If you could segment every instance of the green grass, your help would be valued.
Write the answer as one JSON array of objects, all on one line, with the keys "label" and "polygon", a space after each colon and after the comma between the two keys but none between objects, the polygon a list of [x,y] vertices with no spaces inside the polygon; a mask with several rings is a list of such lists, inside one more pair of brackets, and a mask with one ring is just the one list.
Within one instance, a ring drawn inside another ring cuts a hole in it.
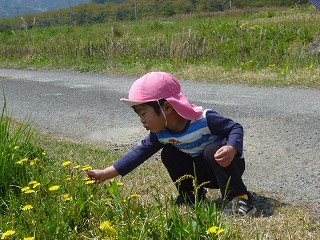
[{"label": "green grass", "polygon": [[[2,155],[1,160],[3,167],[11,167],[10,172],[2,171],[1,182],[8,182],[1,194],[0,216],[0,232],[5,239],[23,239],[31,236],[37,239],[315,239],[319,234],[319,220],[311,217],[306,210],[298,206],[292,206],[282,207],[275,199],[272,207],[276,210],[271,217],[239,218],[221,218],[221,206],[217,200],[211,206],[205,206],[198,204],[194,208],[178,207],[173,205],[176,192],[162,164],[151,159],[127,176],[111,180],[103,184],[92,184],[86,177],[85,170],[92,166],[101,168],[109,165],[119,157],[119,153],[112,152],[104,147],[59,140],[47,134],[32,129],[30,124],[17,123],[8,118],[5,111],[1,117],[0,126],[2,130],[0,137],[1,141],[12,147],[6,148],[6,155]],[[217,197],[218,191],[210,189],[209,194],[213,200]],[[4,237],[10,233],[14,235]]]},{"label": "green grass", "polygon": [[319,43],[320,16],[315,9],[307,8],[292,8],[290,9],[268,9],[257,11],[239,11],[219,13],[212,13],[205,16],[197,15],[188,15],[171,18],[154,20],[142,20],[138,22],[119,22],[98,24],[85,27],[61,27],[37,28],[20,31],[9,31],[0,33],[0,67],[37,68],[62,68],[87,72],[104,72],[122,74],[139,75],[149,71],[167,71],[181,78],[186,79],[216,82],[238,83],[252,85],[281,86],[294,86],[319,88],[319,55],[311,52]]},{"label": "green grass", "polygon": [[[85,171],[93,164],[101,167],[114,161],[117,155],[93,146],[55,140],[45,135],[38,133],[36,142],[29,134],[29,128],[22,127],[8,118],[4,113],[1,118],[0,127],[4,129],[0,135],[1,140],[11,147],[6,149],[6,154],[1,156],[2,169],[5,169],[1,177],[2,182],[6,182],[1,195],[1,212],[0,231],[2,238],[20,239],[31,237],[38,239],[100,239],[104,238],[115,239],[202,239],[206,238],[215,239],[231,235],[227,221],[221,221],[220,214],[214,205],[204,208],[197,204],[194,210],[173,207],[169,197],[164,197],[164,192],[158,187],[147,184],[152,197],[148,199],[138,190],[112,179],[105,184],[96,184],[85,178]],[[205,233],[211,226],[216,226],[224,231],[220,233]],[[36,150],[41,149],[38,155],[29,155]],[[5,167],[10,167],[12,171],[6,171]],[[41,143],[42,148],[36,147]],[[138,180],[135,184],[141,184]],[[29,138],[20,137],[25,135]],[[28,148],[24,148],[26,144]]]}]

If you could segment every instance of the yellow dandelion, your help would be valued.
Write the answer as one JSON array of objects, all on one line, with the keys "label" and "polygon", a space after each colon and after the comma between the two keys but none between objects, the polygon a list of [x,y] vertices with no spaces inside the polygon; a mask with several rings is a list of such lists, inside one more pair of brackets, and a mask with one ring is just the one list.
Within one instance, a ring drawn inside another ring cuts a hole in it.
[{"label": "yellow dandelion", "polygon": [[55,185],[51,187],[50,186],[49,191],[55,191],[59,189],[61,187],[57,185]]},{"label": "yellow dandelion", "polygon": [[62,195],[62,201],[64,201],[65,202],[70,200],[70,195],[67,193],[66,193]]},{"label": "yellow dandelion", "polygon": [[15,163],[21,165],[25,162],[28,161],[28,158],[24,158],[20,160]]},{"label": "yellow dandelion", "polygon": [[30,189],[25,191],[22,193],[28,194],[35,193],[35,190]]},{"label": "yellow dandelion", "polygon": [[222,233],[223,231],[224,233],[224,229],[221,228],[217,230],[216,233],[218,235]]},{"label": "yellow dandelion", "polygon": [[30,180],[29,185],[33,185],[39,182],[36,181],[34,180],[32,181],[31,182]]},{"label": "yellow dandelion", "polygon": [[22,192],[26,192],[27,191],[31,189],[29,188],[31,187],[27,186],[22,188],[21,189]]},{"label": "yellow dandelion", "polygon": [[66,161],[61,165],[65,167],[66,167],[71,164],[71,161]]},{"label": "yellow dandelion", "polygon": [[34,240],[36,238],[34,237],[24,237],[23,240]]},{"label": "yellow dandelion", "polygon": [[72,168],[77,169],[78,169],[82,166],[79,165],[77,165]]},{"label": "yellow dandelion", "polygon": [[213,226],[209,228],[206,232],[207,235],[212,233],[216,233],[219,228],[217,226]]},{"label": "yellow dandelion", "polygon": [[1,239],[5,239],[7,237],[15,234],[15,231],[13,230],[9,230],[5,232],[1,235]]},{"label": "yellow dandelion", "polygon": [[40,186],[40,183],[36,183],[34,184],[33,184],[32,188],[36,188],[36,187]]},{"label": "yellow dandelion", "polygon": [[30,205],[26,205],[22,207],[22,210],[25,211],[33,209],[33,206],[29,204]]},{"label": "yellow dandelion", "polygon": [[31,159],[30,164],[31,166],[36,164],[40,162],[41,161],[37,158],[36,158],[32,160]]},{"label": "yellow dandelion", "polygon": [[73,178],[69,177],[68,177],[64,180],[69,181]]},{"label": "yellow dandelion", "polygon": [[99,227],[101,230],[105,231],[110,234],[116,234],[117,232],[115,228],[108,222],[110,221],[103,221]]},{"label": "yellow dandelion", "polygon": [[122,182],[117,182],[117,185],[120,186],[124,185],[124,183]]},{"label": "yellow dandelion", "polygon": [[46,155],[46,152],[44,151],[40,154],[45,155]]},{"label": "yellow dandelion", "polygon": [[87,185],[89,185],[95,183],[95,180],[88,180],[84,183]]},{"label": "yellow dandelion", "polygon": [[82,167],[83,172],[84,171],[87,171],[93,168],[89,165],[86,165]]},{"label": "yellow dandelion", "polygon": [[139,195],[135,193],[136,194],[133,194],[129,197],[134,198],[139,198],[141,196]]}]

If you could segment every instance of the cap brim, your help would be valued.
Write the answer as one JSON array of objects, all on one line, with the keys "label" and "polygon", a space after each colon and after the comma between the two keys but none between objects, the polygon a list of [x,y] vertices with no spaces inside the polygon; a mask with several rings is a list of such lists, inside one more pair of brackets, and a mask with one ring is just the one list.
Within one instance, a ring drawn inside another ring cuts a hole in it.
[{"label": "cap brim", "polygon": [[203,110],[203,108],[199,106],[194,105],[189,103],[188,99],[186,98],[182,92],[180,92],[179,95],[173,96],[175,97],[170,97],[166,99],[169,102],[179,115],[186,119],[190,120],[194,120],[198,118],[202,114]]},{"label": "cap brim", "polygon": [[120,101],[130,107],[138,105],[145,103],[146,102],[135,102],[130,100],[126,98],[121,98]]}]

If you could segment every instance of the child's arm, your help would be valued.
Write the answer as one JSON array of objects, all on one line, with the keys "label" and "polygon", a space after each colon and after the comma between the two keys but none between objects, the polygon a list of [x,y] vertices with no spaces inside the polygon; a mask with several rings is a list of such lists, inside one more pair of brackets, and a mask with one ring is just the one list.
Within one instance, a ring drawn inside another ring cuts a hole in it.
[{"label": "child's arm", "polygon": [[119,175],[118,171],[112,166],[110,166],[106,168],[101,170],[99,169],[91,170],[87,172],[87,176],[95,181],[100,183],[112,178],[113,178]]},{"label": "child's arm", "polygon": [[141,164],[151,156],[163,147],[163,146],[160,142],[159,143],[155,134],[149,134],[149,136],[141,142],[141,144],[133,149],[125,155],[116,161],[113,165],[101,170],[99,169],[91,170],[87,172],[87,176],[97,182],[102,182],[120,175],[123,176],[130,172]]}]

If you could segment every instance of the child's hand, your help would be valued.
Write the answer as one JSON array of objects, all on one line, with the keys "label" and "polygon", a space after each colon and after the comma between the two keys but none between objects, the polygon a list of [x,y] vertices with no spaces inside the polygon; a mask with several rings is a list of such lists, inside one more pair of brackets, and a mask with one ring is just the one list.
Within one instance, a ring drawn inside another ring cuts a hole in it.
[{"label": "child's hand", "polygon": [[234,157],[237,152],[237,150],[233,147],[230,145],[227,145],[223,146],[219,149],[217,151],[214,156],[215,159],[221,167],[227,167],[232,161]]},{"label": "child's hand", "polygon": [[101,183],[107,180],[115,177],[119,175],[118,171],[112,166],[110,166],[105,169],[101,170],[98,169],[92,170],[87,171],[87,176],[91,179],[96,181],[97,182]]}]

